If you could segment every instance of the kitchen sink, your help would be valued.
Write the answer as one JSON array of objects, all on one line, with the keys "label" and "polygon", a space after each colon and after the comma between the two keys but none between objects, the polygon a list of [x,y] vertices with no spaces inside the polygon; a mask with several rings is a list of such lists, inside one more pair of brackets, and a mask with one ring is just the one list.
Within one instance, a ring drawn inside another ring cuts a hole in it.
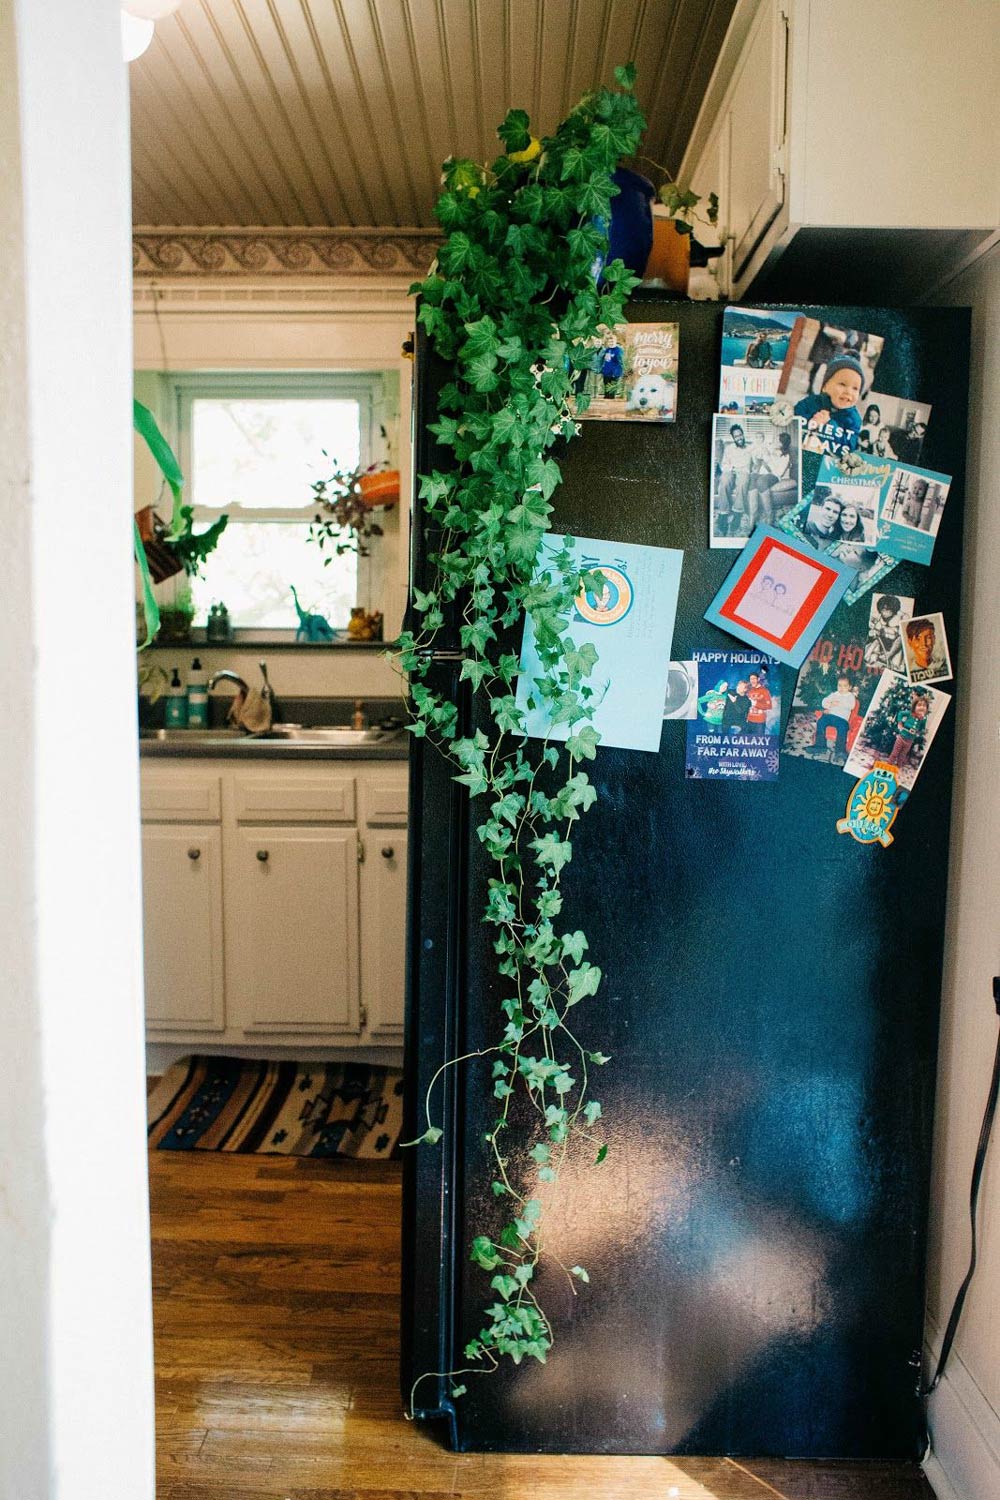
[{"label": "kitchen sink", "polygon": [[242,730],[222,728],[207,729],[169,728],[140,730],[140,740],[184,746],[208,748],[219,748],[257,741],[272,742],[276,741],[341,748],[362,747],[386,742],[396,737],[400,731],[394,728],[386,730],[375,726],[362,729],[355,729],[344,725],[326,726],[305,726],[288,723],[276,723],[270,730],[257,735],[249,735]]}]

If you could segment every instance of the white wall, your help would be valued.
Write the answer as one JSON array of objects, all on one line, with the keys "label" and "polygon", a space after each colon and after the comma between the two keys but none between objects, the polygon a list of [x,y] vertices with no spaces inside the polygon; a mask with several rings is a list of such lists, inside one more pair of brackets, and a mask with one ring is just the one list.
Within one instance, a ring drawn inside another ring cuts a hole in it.
[{"label": "white wall", "polygon": [[[137,394],[145,401],[152,387],[143,372],[202,370],[395,370],[399,380],[399,463],[403,501],[385,516],[386,535],[381,542],[385,563],[384,610],[387,639],[400,629],[407,592],[409,532],[406,498],[411,490],[411,362],[401,355],[401,345],[414,327],[413,301],[396,284],[355,286],[332,281],[322,286],[314,276],[301,285],[293,278],[241,279],[236,283],[189,277],[178,283],[137,284],[134,323]],[[268,664],[277,696],[393,697],[401,693],[398,673],[376,653],[331,652],[275,653]],[[229,648],[211,653],[208,670],[230,665],[254,681],[261,650]],[[136,494],[155,492],[159,485],[148,456],[136,451]],[[190,649],[185,647],[165,653],[157,647],[149,656],[165,666],[189,665]]]},{"label": "white wall", "polygon": [[[939,1073],[928,1302],[931,1347],[936,1350],[969,1255],[968,1204],[969,1181],[999,1026],[989,991],[992,976],[1000,972],[1000,508],[997,495],[1000,454],[1000,251],[996,251],[950,286],[942,300],[973,307],[973,356],[961,662],[955,697],[958,739],[944,994]],[[929,1405],[936,1461],[929,1468],[942,1496],[952,1494],[960,1500],[993,1500],[1000,1491],[1000,1133],[993,1142],[982,1185],[980,1264],[966,1307],[948,1374]]]},{"label": "white wall", "polygon": [[[4,600],[0,638],[4,715],[0,778],[4,847],[0,868],[0,1034],[3,1038],[0,1134],[0,1497],[4,1500],[148,1500],[153,1494],[152,1360],[140,949],[139,837],[132,625],[130,374],[131,370],[128,104],[116,0],[17,0],[0,6],[0,525],[4,542]],[[102,609],[86,608],[86,631],[75,627],[74,602],[95,574],[102,579]]]}]

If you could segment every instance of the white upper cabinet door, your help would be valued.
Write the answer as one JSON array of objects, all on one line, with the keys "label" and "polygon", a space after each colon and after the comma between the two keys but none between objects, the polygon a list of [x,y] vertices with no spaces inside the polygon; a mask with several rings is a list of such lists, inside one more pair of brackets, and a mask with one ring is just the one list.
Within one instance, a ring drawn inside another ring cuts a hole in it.
[{"label": "white upper cabinet door", "polygon": [[146,1022],[154,1030],[220,1031],[224,1024],[223,977],[224,973],[221,833],[217,825],[144,825],[142,832]]},{"label": "white upper cabinet door", "polygon": [[373,1040],[400,1041],[404,1030],[408,837],[406,827],[387,827],[379,830],[370,830],[366,838],[366,858],[362,870],[362,965],[363,993],[369,1032]]},{"label": "white upper cabinet door", "polygon": [[729,149],[727,228],[731,241],[732,279],[738,279],[746,262],[783,205],[785,186],[784,146],[788,29],[780,0],[765,0],[756,18],[733,80],[728,109]]},{"label": "white upper cabinet door", "polygon": [[354,828],[243,826],[233,830],[227,849],[227,990],[230,997],[230,1023],[248,1032],[328,1035],[357,1034],[359,1027],[358,838]]}]

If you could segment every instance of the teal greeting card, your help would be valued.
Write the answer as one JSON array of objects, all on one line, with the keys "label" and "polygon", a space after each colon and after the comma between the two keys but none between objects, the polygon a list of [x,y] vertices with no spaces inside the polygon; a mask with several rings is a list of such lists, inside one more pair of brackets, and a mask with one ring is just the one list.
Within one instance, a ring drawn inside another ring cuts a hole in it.
[{"label": "teal greeting card", "polygon": [[[570,544],[580,572],[599,571],[603,581],[599,592],[580,592],[567,630],[577,648],[589,641],[599,656],[588,682],[595,692],[597,707],[591,722],[607,746],[658,752],[663,720],[663,709],[683,555],[682,551],[587,538],[572,538]],[[566,724],[551,725],[548,709],[533,688],[541,670],[530,616],[525,623],[516,701],[526,716],[526,731],[531,737],[565,740],[569,732]],[[548,575],[552,558],[567,539],[551,533],[542,543],[537,566],[539,577]]]}]

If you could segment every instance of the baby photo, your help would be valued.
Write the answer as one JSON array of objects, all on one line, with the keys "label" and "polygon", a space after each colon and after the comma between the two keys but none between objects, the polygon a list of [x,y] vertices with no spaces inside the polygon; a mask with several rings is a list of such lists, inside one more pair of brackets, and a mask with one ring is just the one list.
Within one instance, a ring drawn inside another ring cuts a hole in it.
[{"label": "baby photo", "polygon": [[896,558],[927,564],[931,561],[935,541],[950,488],[951,476],[899,465],[887,483],[882,504],[879,543],[881,550]]},{"label": "baby photo", "polygon": [[953,676],[944,621],[942,613],[915,617],[899,627],[900,644],[904,654],[906,675],[911,683],[931,683],[949,680]]},{"label": "baby photo", "polygon": [[740,549],[758,524],[775,524],[799,504],[801,489],[800,458],[801,423],[794,420],[779,426],[766,417],[741,415],[738,419],[717,415],[713,417],[712,469],[710,479],[710,547]]},{"label": "baby photo", "polygon": [[931,406],[910,399],[873,392],[865,399],[862,415],[862,424],[858,440],[858,451],[864,454],[914,464],[919,460],[931,413]]},{"label": "baby photo", "polygon": [[914,686],[904,678],[886,670],[879,682],[844,767],[845,772],[856,779],[866,775],[877,760],[894,766],[898,785],[908,791],[912,789],[950,700],[950,695],[930,686]]},{"label": "baby photo", "polygon": [[595,342],[589,368],[579,373],[577,381],[577,397],[586,397],[586,402],[578,402],[577,414],[581,419],[671,422],[676,418],[679,326],[672,323],[627,323],[602,328],[599,341]]},{"label": "baby photo", "polygon": [[794,326],[779,385],[779,393],[792,402],[795,415],[804,419],[803,451],[842,454],[857,449],[863,421],[863,402],[871,389],[884,340],[879,336],[819,323],[816,319],[799,317]]}]

